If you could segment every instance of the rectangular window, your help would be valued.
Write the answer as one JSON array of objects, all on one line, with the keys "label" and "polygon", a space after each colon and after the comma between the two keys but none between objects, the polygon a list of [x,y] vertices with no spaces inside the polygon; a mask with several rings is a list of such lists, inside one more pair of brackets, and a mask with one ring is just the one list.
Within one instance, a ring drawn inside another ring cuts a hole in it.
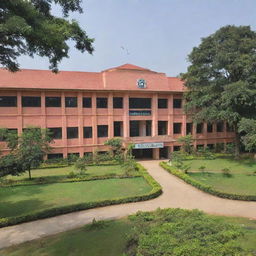
[{"label": "rectangular window", "polygon": [[182,108],[182,99],[173,99],[173,108],[179,109]]},{"label": "rectangular window", "polygon": [[113,100],[113,108],[118,109],[122,109],[123,107],[123,98],[121,97],[114,97]]},{"label": "rectangular window", "polygon": [[78,127],[67,127],[67,139],[71,139],[78,138]]},{"label": "rectangular window", "polygon": [[54,154],[49,154],[47,155],[47,159],[63,159],[63,154],[61,153],[56,153]]},{"label": "rectangular window", "polygon": [[78,107],[77,106],[77,97],[65,97],[65,107],[74,108]]},{"label": "rectangular window", "polygon": [[193,132],[193,123],[187,123],[186,126],[186,135],[192,134]]},{"label": "rectangular window", "polygon": [[224,130],[224,123],[222,122],[217,122],[217,132],[223,132]]},{"label": "rectangular window", "polygon": [[182,146],[174,146],[173,149],[173,151],[180,151],[181,147]]},{"label": "rectangular window", "polygon": [[180,134],[181,132],[182,123],[173,123],[173,133],[176,134]]},{"label": "rectangular window", "polygon": [[97,108],[107,108],[108,106],[108,99],[106,98],[102,98],[100,97],[96,99],[96,102]]},{"label": "rectangular window", "polygon": [[92,127],[83,127],[83,137],[86,138],[92,138]]},{"label": "rectangular window", "polygon": [[33,96],[22,96],[22,107],[41,107],[41,97]]},{"label": "rectangular window", "polygon": [[61,107],[61,97],[45,97],[45,103],[46,107]]},{"label": "rectangular window", "polygon": [[158,99],[158,108],[160,109],[164,109],[168,108],[168,99]]},{"label": "rectangular window", "polygon": [[201,134],[203,131],[203,123],[198,123],[196,127],[196,132],[197,134]]},{"label": "rectangular window", "polygon": [[15,96],[0,96],[0,107],[17,107],[17,97]]},{"label": "rectangular window", "polygon": [[152,125],[152,121],[150,120],[146,120],[146,136],[151,136]]},{"label": "rectangular window", "polygon": [[227,123],[227,124],[226,128],[227,132],[234,132],[234,126]]},{"label": "rectangular window", "polygon": [[60,127],[56,128],[48,128],[49,132],[50,132],[50,136],[54,139],[62,139],[62,128]]},{"label": "rectangular window", "polygon": [[108,125],[98,125],[97,128],[97,133],[98,137],[108,137]]},{"label": "rectangular window", "polygon": [[123,135],[123,122],[121,121],[114,121],[114,137],[122,137]]},{"label": "rectangular window", "polygon": [[166,135],[167,133],[167,127],[168,121],[158,121],[158,135]]},{"label": "rectangular window", "polygon": [[91,108],[92,106],[92,101],[90,97],[83,97],[83,108]]},{"label": "rectangular window", "polygon": [[151,107],[151,98],[129,98],[129,108],[132,109],[150,109]]},{"label": "rectangular window", "polygon": [[213,125],[211,123],[207,123],[207,133],[212,133],[213,131]]},{"label": "rectangular window", "polygon": [[[5,129],[8,131],[6,131],[9,135],[10,133],[17,136],[18,136],[18,129],[14,128]],[[4,135],[1,136],[0,134],[0,141],[5,141],[6,140],[6,136]]]}]

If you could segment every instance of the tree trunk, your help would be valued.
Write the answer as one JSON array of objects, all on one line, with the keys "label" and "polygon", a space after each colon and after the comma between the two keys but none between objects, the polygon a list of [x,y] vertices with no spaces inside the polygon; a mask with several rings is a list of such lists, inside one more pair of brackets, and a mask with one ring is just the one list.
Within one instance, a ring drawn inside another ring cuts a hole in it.
[{"label": "tree trunk", "polygon": [[238,159],[240,155],[240,136],[237,130],[237,127],[235,127],[235,142],[234,140],[235,146],[235,153],[234,151],[235,155],[235,158]]},{"label": "tree trunk", "polygon": [[32,179],[31,175],[31,171],[29,167],[28,171],[29,173],[29,179],[31,180]]}]

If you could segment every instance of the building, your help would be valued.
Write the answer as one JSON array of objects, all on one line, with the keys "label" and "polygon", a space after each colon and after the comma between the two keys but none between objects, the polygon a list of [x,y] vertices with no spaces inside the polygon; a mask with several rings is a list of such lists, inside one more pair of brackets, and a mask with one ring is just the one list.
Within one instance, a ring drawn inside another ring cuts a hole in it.
[{"label": "building", "polygon": [[183,102],[182,97],[184,90],[183,82],[179,78],[173,77],[168,77],[163,73],[156,72],[130,64],[126,64],[121,66],[105,70],[101,72],[79,72],[63,71],[57,74],[44,70],[23,70],[19,72],[13,73],[3,69],[0,70],[0,127],[14,129],[20,134],[24,128],[32,125],[51,129],[54,138],[52,151],[47,158],[66,157],[70,154],[76,153],[82,156],[91,152],[109,150],[103,143],[109,138],[122,136],[125,146],[130,143],[136,144],[133,152],[136,157],[147,157],[156,159],[167,157],[170,151],[179,150],[180,145],[177,141],[178,137],[192,133],[194,138],[194,147],[208,147],[213,148],[216,144],[225,146],[225,144],[233,141],[234,134],[229,126],[222,122],[215,124],[193,124],[191,119],[184,114],[182,108]]}]

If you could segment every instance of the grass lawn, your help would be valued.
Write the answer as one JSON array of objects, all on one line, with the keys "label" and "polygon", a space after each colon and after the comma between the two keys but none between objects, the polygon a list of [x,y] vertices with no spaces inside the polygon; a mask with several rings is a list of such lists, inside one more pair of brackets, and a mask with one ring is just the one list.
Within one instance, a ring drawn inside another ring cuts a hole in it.
[{"label": "grass lawn", "polygon": [[120,198],[124,198],[132,196],[139,196],[151,191],[151,187],[141,176],[136,178],[114,179],[87,181],[83,182],[63,183],[59,183],[39,185],[17,186],[1,188],[0,193],[1,202],[0,205],[0,217],[10,217],[29,214],[29,213],[43,210],[55,207],[63,206],[85,202],[101,201],[102,200]]},{"label": "grass lawn", "polygon": [[[220,157],[213,160],[200,159],[190,160],[183,161],[191,166],[188,175],[201,182],[207,184],[211,186],[216,190],[228,193],[233,193],[243,195],[256,195],[256,175],[252,175],[256,170],[256,161],[251,159],[234,160],[230,157]],[[221,169],[228,168],[233,176],[229,177],[223,176]],[[199,167],[204,166],[206,167],[204,172],[200,172]]]},{"label": "grass lawn", "polygon": [[[66,167],[55,168],[39,169],[35,169],[31,171],[32,177],[32,178],[45,177],[53,177],[53,176],[57,177],[61,176],[65,177],[72,171],[77,172],[74,167],[75,166],[68,166]],[[99,176],[109,174],[121,175],[124,174],[124,170],[122,169],[120,165],[104,165],[100,166],[88,166],[86,172],[86,177],[93,176]],[[29,178],[28,177],[28,173],[23,173],[22,175],[18,176],[7,176],[7,179],[20,180]]]},{"label": "grass lawn", "polygon": [[[122,256],[124,251],[127,239],[126,233],[127,234],[131,233],[132,225],[127,219],[122,219],[120,220],[107,222],[106,227],[95,229],[90,229],[85,227],[62,233],[46,238],[39,239],[32,242],[28,242],[20,245],[11,247],[0,251],[0,255],[11,256],[25,256],[29,255],[34,256],[60,256],[58,255],[67,256]],[[255,253],[249,255],[256,255],[256,221],[240,218],[236,218],[218,217],[230,223],[241,226],[245,233],[244,237],[240,238],[237,243],[241,244],[243,248],[249,249]]]}]

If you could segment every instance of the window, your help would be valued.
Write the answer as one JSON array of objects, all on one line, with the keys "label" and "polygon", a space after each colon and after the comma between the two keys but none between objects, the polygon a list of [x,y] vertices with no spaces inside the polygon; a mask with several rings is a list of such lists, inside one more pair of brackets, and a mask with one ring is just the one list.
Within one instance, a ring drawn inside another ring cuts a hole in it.
[{"label": "window", "polygon": [[203,123],[198,123],[196,127],[196,130],[197,134],[201,134],[203,131]]},{"label": "window", "polygon": [[83,137],[86,138],[92,138],[92,127],[83,127]]},{"label": "window", "polygon": [[182,146],[174,146],[173,149],[173,151],[180,151],[181,147]]},{"label": "window", "polygon": [[224,126],[223,122],[218,122],[217,125],[217,132],[223,132],[224,130]]},{"label": "window", "polygon": [[130,137],[135,137],[140,136],[139,129],[140,125],[139,127],[139,121],[133,120],[131,121],[130,122]]},{"label": "window", "polygon": [[46,97],[45,100],[46,107],[61,107],[61,97]]},{"label": "window", "polygon": [[77,97],[65,97],[65,107],[73,108],[77,107]]},{"label": "window", "polygon": [[9,134],[12,134],[17,136],[18,134],[18,130],[15,128],[11,129],[11,128],[4,130],[4,134],[2,134],[2,137],[0,134],[0,141],[5,141],[6,139],[5,132]]},{"label": "window", "polygon": [[186,126],[186,135],[192,134],[193,132],[193,123],[187,123]]},{"label": "window", "polygon": [[98,125],[97,128],[97,133],[98,137],[108,137],[108,125]]},{"label": "window", "polygon": [[173,126],[173,133],[176,134],[180,134],[181,132],[182,123],[174,123]]},{"label": "window", "polygon": [[123,135],[123,122],[119,121],[114,121],[114,137],[122,137]]},{"label": "window", "polygon": [[227,132],[234,132],[234,126],[229,124],[230,123],[227,123],[227,127],[226,128]]},{"label": "window", "polygon": [[0,96],[0,107],[17,107],[17,97],[15,96]]},{"label": "window", "polygon": [[123,107],[123,98],[121,97],[114,97],[113,100],[113,108],[118,109],[122,109]]},{"label": "window", "polygon": [[108,99],[106,98],[97,98],[96,104],[97,102],[97,108],[107,108],[108,106]]},{"label": "window", "polygon": [[22,96],[22,107],[41,107],[41,97],[29,96]]},{"label": "window", "polygon": [[68,127],[67,130],[67,139],[71,139],[78,138],[78,127]]},{"label": "window", "polygon": [[213,125],[210,123],[208,123],[207,126],[207,131],[208,133],[212,133],[213,131]]},{"label": "window", "polygon": [[158,108],[163,109],[169,108],[168,107],[168,100],[166,99],[158,99]]},{"label": "window", "polygon": [[47,155],[47,159],[62,159],[63,158],[63,154],[61,153],[57,153],[53,154],[49,154]]},{"label": "window", "polygon": [[90,97],[84,97],[83,100],[83,108],[91,108],[92,106],[92,101]]},{"label": "window", "polygon": [[129,108],[132,109],[150,109],[151,107],[151,98],[129,98]]},{"label": "window", "polygon": [[158,121],[158,135],[166,135],[167,133],[167,126],[168,122],[166,121]]},{"label": "window", "polygon": [[203,150],[204,149],[204,145],[203,144],[199,144],[197,145],[196,146],[197,150]]},{"label": "window", "polygon": [[150,120],[146,120],[146,136],[151,136],[152,125],[152,121]]},{"label": "window", "polygon": [[173,99],[173,108],[178,108],[178,109],[182,107],[182,99]]},{"label": "window", "polygon": [[210,150],[213,150],[214,148],[214,144],[207,144],[207,148]]},{"label": "window", "polygon": [[56,128],[48,128],[49,132],[50,130],[50,135],[52,138],[53,139],[62,139],[62,128],[60,127]]}]

